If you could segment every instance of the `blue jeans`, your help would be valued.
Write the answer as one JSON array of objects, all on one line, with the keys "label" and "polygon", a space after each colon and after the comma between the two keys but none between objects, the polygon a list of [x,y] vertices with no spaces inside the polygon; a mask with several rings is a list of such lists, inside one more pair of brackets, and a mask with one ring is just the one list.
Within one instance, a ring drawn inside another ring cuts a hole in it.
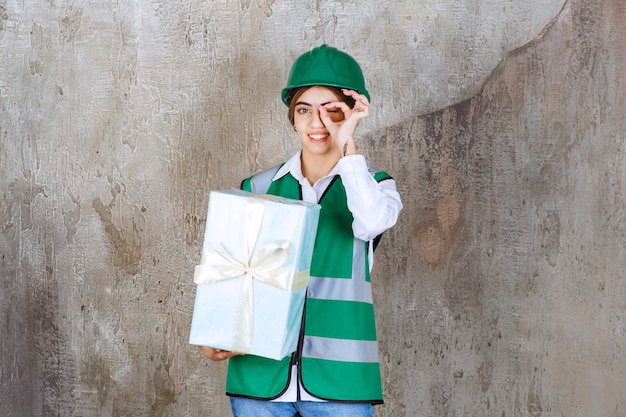
[{"label": "blue jeans", "polygon": [[296,402],[274,402],[235,397],[230,397],[231,406],[234,417],[294,417],[297,411],[303,417],[374,417],[372,405],[367,403],[349,403],[327,402],[300,401]]}]

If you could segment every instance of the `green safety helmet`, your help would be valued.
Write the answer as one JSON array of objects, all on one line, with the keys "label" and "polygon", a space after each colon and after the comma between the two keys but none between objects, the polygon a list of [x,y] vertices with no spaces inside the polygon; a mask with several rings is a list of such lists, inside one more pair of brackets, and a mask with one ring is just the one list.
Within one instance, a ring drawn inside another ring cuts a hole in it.
[{"label": "green safety helmet", "polygon": [[287,85],[282,91],[282,101],[289,107],[289,91],[296,88],[316,85],[342,88],[354,90],[370,99],[369,94],[365,87],[365,83],[362,71],[356,60],[346,53],[324,44],[303,54],[296,59],[291,69]]}]

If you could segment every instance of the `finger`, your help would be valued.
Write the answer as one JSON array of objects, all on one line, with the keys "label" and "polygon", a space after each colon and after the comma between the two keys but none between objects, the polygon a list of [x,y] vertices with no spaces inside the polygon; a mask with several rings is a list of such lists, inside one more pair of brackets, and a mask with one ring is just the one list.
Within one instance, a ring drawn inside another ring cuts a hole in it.
[{"label": "finger", "polygon": [[370,115],[370,110],[369,106],[361,106],[356,113],[359,118],[364,118]]},{"label": "finger", "polygon": [[319,106],[320,117],[322,121],[326,127],[332,126],[342,122],[349,116],[351,110],[345,103],[341,102],[334,102],[332,103],[328,103],[324,105]]},{"label": "finger", "polygon": [[353,113],[356,113],[359,118],[363,118],[369,115],[370,113],[370,106],[365,96],[363,96],[363,100],[357,100],[353,108]]},{"label": "finger", "polygon": [[227,359],[235,355],[231,352],[227,351],[220,351],[222,352],[218,352],[215,356],[215,360],[219,361]]},{"label": "finger", "polygon": [[369,101],[367,97],[363,94],[361,94],[354,90],[344,89],[341,91],[345,94],[343,95],[349,96],[353,98],[358,101],[361,101],[369,105]]},{"label": "finger", "polygon": [[339,110],[343,112],[344,114],[350,111],[351,110],[350,108],[345,102],[341,101],[337,101],[333,102],[327,103],[321,106],[321,108],[328,111]]},{"label": "finger", "polygon": [[370,112],[369,106],[368,105],[360,104],[357,102],[354,107],[350,111],[350,112],[346,114],[346,120],[349,120],[354,119],[359,120],[369,116]]},{"label": "finger", "polygon": [[212,359],[214,359],[213,358],[217,351],[216,349],[204,346],[199,346],[200,349],[207,358]]},{"label": "finger", "polygon": [[200,346],[200,348],[206,357],[214,361],[221,361],[229,358],[235,355],[234,353],[226,350],[218,349],[204,346]]}]

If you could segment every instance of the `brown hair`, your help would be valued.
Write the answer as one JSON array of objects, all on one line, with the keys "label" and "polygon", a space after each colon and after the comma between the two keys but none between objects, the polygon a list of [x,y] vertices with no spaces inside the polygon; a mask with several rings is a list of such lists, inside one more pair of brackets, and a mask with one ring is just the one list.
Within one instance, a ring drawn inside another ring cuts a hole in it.
[{"label": "brown hair", "polygon": [[[300,97],[306,90],[313,86],[307,86],[290,90],[287,94],[287,99],[289,103],[288,118],[291,124],[294,125],[294,121],[295,105]],[[354,108],[355,101],[353,97],[347,96],[343,93],[341,88],[328,86],[321,86],[327,88],[335,93],[335,95],[339,97],[339,101],[346,103],[350,108]]]}]

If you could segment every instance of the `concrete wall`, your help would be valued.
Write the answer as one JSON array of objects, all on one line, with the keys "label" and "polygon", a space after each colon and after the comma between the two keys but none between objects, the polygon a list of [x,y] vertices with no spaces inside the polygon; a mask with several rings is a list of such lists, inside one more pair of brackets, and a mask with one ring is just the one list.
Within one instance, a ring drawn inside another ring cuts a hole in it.
[{"label": "concrete wall", "polygon": [[229,416],[228,405],[223,393],[226,364],[209,363],[187,341],[194,293],[193,266],[199,262],[208,190],[235,187],[242,177],[284,159],[298,147],[277,96],[293,58],[323,41],[350,51],[363,65],[373,98],[373,116],[361,126],[360,148],[372,165],[386,168],[397,179],[406,207],[397,226],[385,235],[375,267],[375,288],[386,399],[377,416],[567,416],[622,417],[626,408],[626,288],[623,281],[626,262],[626,151],[623,138],[626,130],[626,6],[619,0],[528,1],[488,0],[398,2],[193,1],[0,1],[0,416]]}]

